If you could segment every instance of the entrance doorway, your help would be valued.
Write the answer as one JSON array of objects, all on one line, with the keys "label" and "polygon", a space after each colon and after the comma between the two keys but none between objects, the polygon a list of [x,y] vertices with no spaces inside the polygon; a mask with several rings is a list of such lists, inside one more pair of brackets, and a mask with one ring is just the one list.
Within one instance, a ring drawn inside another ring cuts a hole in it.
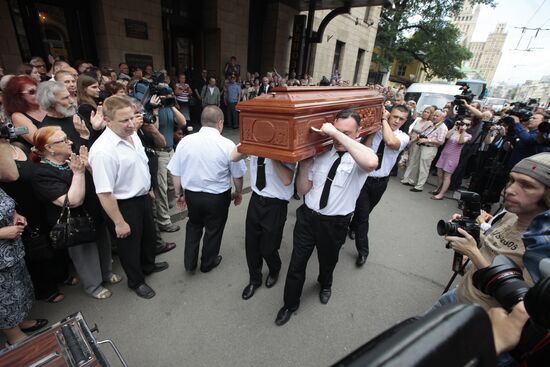
[{"label": "entrance doorway", "polygon": [[97,64],[97,54],[90,15],[89,2],[84,2],[64,0],[45,0],[41,1],[21,0],[9,0],[9,4],[12,18],[17,35],[19,46],[23,60],[27,61],[34,56],[41,56],[46,60],[50,54],[55,58],[67,61],[71,63],[79,59],[85,59]]}]

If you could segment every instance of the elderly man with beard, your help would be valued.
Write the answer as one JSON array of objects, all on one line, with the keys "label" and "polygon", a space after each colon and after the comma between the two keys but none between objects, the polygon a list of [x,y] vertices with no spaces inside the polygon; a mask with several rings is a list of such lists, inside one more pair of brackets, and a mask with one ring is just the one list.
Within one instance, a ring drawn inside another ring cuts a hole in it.
[{"label": "elderly man with beard", "polygon": [[[39,127],[52,126],[59,126],[73,143],[73,148],[77,153],[82,145],[89,147],[90,143],[89,139],[90,133],[84,122],[76,113],[76,103],[63,83],[55,81],[49,81],[40,83],[37,89],[37,98],[39,105],[48,113]],[[103,119],[103,115],[97,114],[92,117],[93,121]]]}]

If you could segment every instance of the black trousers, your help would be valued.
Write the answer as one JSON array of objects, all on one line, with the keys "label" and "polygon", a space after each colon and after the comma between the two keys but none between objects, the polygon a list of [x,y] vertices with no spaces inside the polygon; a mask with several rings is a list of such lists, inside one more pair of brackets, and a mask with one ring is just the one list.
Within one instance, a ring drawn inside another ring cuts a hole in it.
[{"label": "black trousers", "polygon": [[204,232],[203,246],[201,260],[201,269],[208,269],[212,266],[220,250],[223,233],[228,215],[229,207],[231,200],[231,189],[221,194],[215,194],[185,190],[185,196],[188,209],[188,221],[186,227],[186,234],[184,263],[186,271],[191,271],[195,269],[197,265],[200,242]]},{"label": "black trousers", "polygon": [[286,279],[284,293],[284,306],[293,309],[298,308],[303,287],[305,281],[307,264],[315,247],[316,247],[319,265],[318,281],[322,288],[331,288],[333,280],[333,272],[338,260],[340,248],[344,244],[351,217],[351,214],[344,216],[324,216],[313,211],[304,204],[297,209],[293,238],[293,250]]},{"label": "black trousers", "polygon": [[369,217],[371,212],[380,200],[388,185],[389,177],[378,178],[374,177],[368,177],[363,187],[357,200],[354,215],[350,225],[350,229],[355,232],[356,249],[357,249],[359,255],[368,256],[369,252],[369,243],[368,239],[369,223]]},{"label": "black trousers", "polygon": [[237,103],[228,102],[227,107],[227,115],[226,126],[231,127],[237,127],[239,126],[239,122],[238,113],[236,109],[236,105]]},{"label": "black trousers", "polygon": [[247,211],[246,224],[246,238],[245,243],[247,264],[249,269],[250,283],[256,285],[260,285],[262,281],[262,270],[263,260],[265,260],[270,274],[278,274],[281,268],[281,261],[278,250],[281,244],[284,227],[287,217],[288,201],[272,198],[263,197],[253,192]]},{"label": "black trousers", "polygon": [[149,272],[153,270],[155,263],[155,230],[152,209],[152,201],[148,194],[124,200],[117,200],[119,209],[125,221],[129,224],[131,231],[130,237],[122,238],[117,238],[114,224],[110,218],[107,222],[113,241],[116,245],[121,264],[128,278],[128,287],[134,289],[145,282],[144,272]]}]

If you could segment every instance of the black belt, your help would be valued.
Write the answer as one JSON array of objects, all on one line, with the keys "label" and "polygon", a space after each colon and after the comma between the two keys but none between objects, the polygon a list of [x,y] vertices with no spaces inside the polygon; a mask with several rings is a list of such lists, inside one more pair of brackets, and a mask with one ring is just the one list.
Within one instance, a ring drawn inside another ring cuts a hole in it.
[{"label": "black belt", "polygon": [[389,180],[389,176],[379,177],[368,176],[367,179],[368,180],[381,182],[383,181],[387,181]]},{"label": "black belt", "polygon": [[166,152],[170,152],[174,149],[171,147],[166,147],[164,148],[157,148],[156,151]]},{"label": "black belt", "polygon": [[351,219],[353,212],[346,215],[325,215],[311,209],[304,204],[303,204],[306,210],[307,211],[316,216],[321,217],[325,220],[330,220],[338,222],[345,220]]},{"label": "black belt", "polygon": [[263,205],[270,203],[284,204],[288,204],[289,201],[281,199],[275,198],[267,197],[260,195],[253,191],[252,194],[256,199],[257,200]]},{"label": "black belt", "polygon": [[431,147],[437,147],[434,145],[423,143],[417,145],[420,145],[418,146]]}]

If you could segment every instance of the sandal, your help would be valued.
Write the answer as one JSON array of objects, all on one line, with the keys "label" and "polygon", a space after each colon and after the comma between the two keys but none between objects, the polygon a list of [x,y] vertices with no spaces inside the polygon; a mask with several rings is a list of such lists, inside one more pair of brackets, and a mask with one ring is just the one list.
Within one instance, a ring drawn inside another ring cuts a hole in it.
[{"label": "sandal", "polygon": [[434,190],[429,193],[435,195],[439,194],[440,190],[438,189]]},{"label": "sandal", "polygon": [[116,284],[122,281],[123,280],[122,276],[112,273],[105,282],[109,284]]},{"label": "sandal", "polygon": [[73,276],[71,275],[62,283],[69,286],[74,286],[79,284],[80,283],[80,279],[76,276]]},{"label": "sandal", "polygon": [[112,296],[112,292],[108,289],[106,288],[100,287],[99,290],[91,294],[92,297],[99,300],[106,299]]},{"label": "sandal", "polygon": [[433,200],[443,200],[444,198],[445,197],[441,197],[439,198],[435,196],[433,196],[429,197]]},{"label": "sandal", "polygon": [[65,297],[64,294],[58,291],[57,291],[49,297],[45,299],[46,302],[51,303],[56,303],[60,302],[65,299],[63,298]]}]

